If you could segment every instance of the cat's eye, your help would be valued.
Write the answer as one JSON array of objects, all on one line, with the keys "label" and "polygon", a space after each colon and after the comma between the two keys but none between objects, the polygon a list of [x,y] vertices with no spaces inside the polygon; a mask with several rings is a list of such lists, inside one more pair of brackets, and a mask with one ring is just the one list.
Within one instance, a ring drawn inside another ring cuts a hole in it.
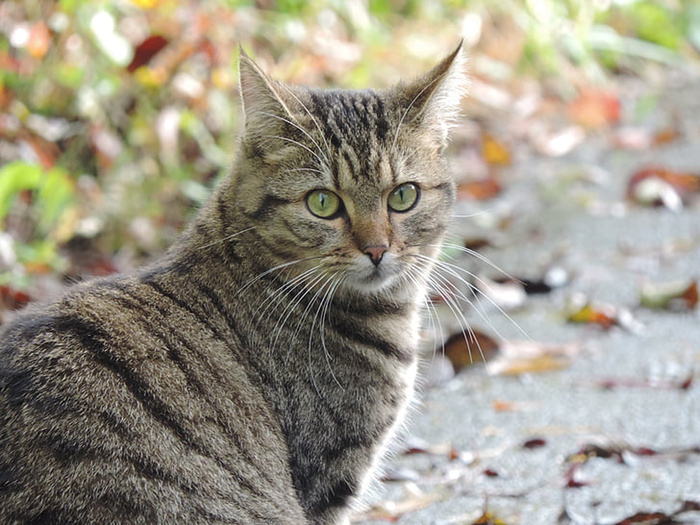
[{"label": "cat's eye", "polygon": [[391,192],[388,198],[388,205],[391,210],[398,212],[404,212],[408,211],[414,207],[418,201],[420,194],[420,190],[415,184],[409,183],[405,183],[400,185]]},{"label": "cat's eye", "polygon": [[307,195],[306,200],[307,207],[311,213],[321,218],[328,219],[333,218],[340,210],[342,202],[338,196],[330,191],[322,190],[314,190]]}]

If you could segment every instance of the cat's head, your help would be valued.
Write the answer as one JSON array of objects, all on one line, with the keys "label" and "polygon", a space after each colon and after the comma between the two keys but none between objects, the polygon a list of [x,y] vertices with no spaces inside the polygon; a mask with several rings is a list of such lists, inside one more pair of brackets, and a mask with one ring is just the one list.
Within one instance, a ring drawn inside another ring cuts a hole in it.
[{"label": "cat's head", "polygon": [[448,131],[457,117],[466,82],[461,45],[429,72],[415,81],[383,90],[320,90],[288,85],[270,79],[249,57],[241,53],[240,84],[245,117],[245,129],[234,175],[234,198],[261,243],[260,250],[270,253],[270,265],[280,265],[297,277],[307,271],[308,282],[337,282],[339,288],[360,293],[376,293],[401,284],[414,288],[423,284],[446,228],[455,196],[455,186],[442,155]]}]

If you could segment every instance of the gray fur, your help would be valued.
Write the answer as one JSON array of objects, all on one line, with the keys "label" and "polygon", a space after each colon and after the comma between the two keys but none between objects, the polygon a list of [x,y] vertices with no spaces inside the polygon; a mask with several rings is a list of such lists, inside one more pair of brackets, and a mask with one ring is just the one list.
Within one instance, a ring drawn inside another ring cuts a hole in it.
[{"label": "gray fur", "polygon": [[[159,261],[135,274],[95,280],[74,287],[54,303],[29,309],[0,332],[0,523],[342,523],[373,477],[411,399],[415,375],[419,310],[424,302],[427,274],[446,226],[454,196],[454,185],[440,153],[464,83],[459,49],[420,80],[385,91],[323,91],[283,85],[270,79],[243,53],[241,60],[241,88],[246,124],[234,168],[176,245]],[[313,216],[304,204],[307,193],[321,188],[336,192],[343,199],[342,213],[330,220]],[[404,181],[419,185],[422,194],[414,210],[394,213],[386,205],[387,194]],[[372,246],[385,246],[384,259],[375,266],[365,252]]]}]

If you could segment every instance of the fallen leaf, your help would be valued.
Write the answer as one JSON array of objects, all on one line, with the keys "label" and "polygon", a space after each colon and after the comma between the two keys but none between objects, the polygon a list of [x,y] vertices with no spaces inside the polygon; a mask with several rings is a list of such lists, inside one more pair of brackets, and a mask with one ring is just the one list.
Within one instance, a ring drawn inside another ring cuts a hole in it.
[{"label": "fallen leaf", "polygon": [[570,359],[561,356],[543,355],[538,357],[515,359],[501,359],[489,363],[487,369],[490,374],[495,375],[508,375],[512,376],[525,374],[546,372],[567,369],[570,365]]},{"label": "fallen leaf", "polygon": [[681,281],[665,283],[649,283],[642,286],[640,302],[641,306],[653,309],[661,309],[675,311],[684,311],[696,308],[698,301],[698,288],[697,281],[693,280],[691,281]]},{"label": "fallen leaf", "polygon": [[511,279],[506,281],[500,282],[489,279],[485,277],[480,277],[477,281],[476,286],[481,293],[488,298],[491,303],[505,310],[511,310],[521,306],[527,301],[527,295],[524,287],[522,283]]},{"label": "fallen leaf", "polygon": [[486,178],[478,180],[465,182],[458,185],[458,199],[470,199],[480,201],[491,199],[500,194],[502,190],[502,187],[495,175],[491,175]]},{"label": "fallen leaf", "polygon": [[450,336],[444,344],[444,354],[451,362],[456,372],[478,363],[489,361],[498,350],[498,343],[491,337],[479,331],[472,330],[471,332],[466,332],[460,331]]},{"label": "fallen leaf", "polygon": [[565,369],[570,365],[570,359],[580,351],[580,344],[550,344],[527,341],[503,341],[500,346],[501,350],[499,356],[486,365],[488,373],[495,375],[519,375],[527,373],[537,373]]},{"label": "fallen leaf", "polygon": [[656,132],[653,136],[653,145],[664,145],[674,141],[678,139],[681,135],[680,130],[676,127],[667,127]]},{"label": "fallen leaf", "polygon": [[483,132],[481,144],[482,146],[482,155],[488,164],[499,166],[505,166],[511,164],[511,155],[506,145],[487,132]]},{"label": "fallen leaf", "polygon": [[495,400],[492,403],[492,407],[494,411],[501,412],[515,412],[533,410],[537,409],[539,403],[535,402],[507,401]]},{"label": "fallen leaf", "polygon": [[386,501],[375,506],[362,516],[368,520],[383,520],[393,522],[398,521],[399,518],[405,514],[419,510],[427,507],[440,499],[439,495],[435,494],[426,494],[417,487],[414,483],[408,482],[403,486],[408,496],[404,499],[399,501]]},{"label": "fallen leaf", "polygon": [[570,126],[566,128],[552,133],[544,134],[545,133],[536,134],[533,138],[534,145],[538,152],[551,157],[559,157],[568,154],[583,142],[586,137],[584,130],[579,126]]},{"label": "fallen leaf", "polygon": [[679,382],[663,381],[655,381],[645,378],[606,378],[595,381],[602,389],[610,389],[622,387],[629,388],[671,389],[686,390],[692,386],[693,377],[692,372],[687,378]]},{"label": "fallen leaf", "polygon": [[565,488],[580,488],[588,485],[589,483],[578,480],[577,476],[580,470],[581,465],[587,461],[587,456],[579,454],[566,459],[568,462],[572,463],[568,469],[564,476],[565,484]]},{"label": "fallen leaf", "polygon": [[489,511],[485,511],[478,519],[471,524],[474,525],[506,525],[506,522],[501,520]]},{"label": "fallen leaf", "polygon": [[31,301],[31,297],[26,292],[15,289],[8,285],[0,285],[0,305],[7,310],[18,310],[23,308]]},{"label": "fallen leaf", "polygon": [[644,150],[648,149],[653,145],[654,139],[652,132],[647,128],[628,126],[619,128],[615,131],[612,137],[612,142],[613,146],[621,149],[632,150]]},{"label": "fallen leaf", "polygon": [[651,166],[637,170],[630,178],[627,189],[627,198],[642,205],[653,206],[664,206],[674,211],[679,211],[683,203],[692,194],[700,191],[700,175],[686,172],[680,172],[657,166]]},{"label": "fallen leaf", "polygon": [[150,35],[139,44],[136,46],[132,60],[126,68],[128,72],[133,73],[139,68],[148,64],[154,56],[160,52],[169,42],[166,38],[160,35]]},{"label": "fallen leaf", "polygon": [[528,440],[523,443],[522,447],[528,449],[540,448],[546,446],[546,440],[541,438],[534,438],[529,440]]},{"label": "fallen leaf", "polygon": [[676,522],[671,516],[667,514],[659,512],[647,513],[649,512],[639,512],[614,524],[617,525],[630,525],[634,524],[657,525],[671,524]]},{"label": "fallen leaf", "polygon": [[613,326],[617,325],[618,321],[612,312],[594,308],[591,304],[587,303],[584,306],[577,310],[570,313],[567,317],[567,321],[572,323],[591,324],[595,324],[600,326],[604,329],[609,329]]},{"label": "fallen leaf", "polygon": [[421,476],[416,470],[408,468],[391,468],[386,471],[382,477],[382,481],[387,482],[404,482],[408,481],[415,482],[419,481]]},{"label": "fallen leaf", "polygon": [[616,93],[608,90],[588,89],[582,92],[578,97],[569,104],[568,112],[570,117],[573,122],[587,128],[598,128],[618,122],[620,118],[621,110],[620,100]]}]

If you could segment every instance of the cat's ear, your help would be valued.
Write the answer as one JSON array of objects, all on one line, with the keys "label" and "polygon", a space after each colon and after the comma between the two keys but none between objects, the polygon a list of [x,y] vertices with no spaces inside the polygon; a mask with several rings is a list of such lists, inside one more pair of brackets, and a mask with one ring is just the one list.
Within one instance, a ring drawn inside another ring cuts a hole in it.
[{"label": "cat's ear", "polygon": [[268,77],[261,69],[245,52],[240,46],[239,77],[239,85],[245,121],[245,133],[247,138],[260,140],[275,134],[283,127],[285,121],[295,120],[288,105],[289,95],[284,86]]},{"label": "cat's ear", "polygon": [[403,118],[405,122],[412,124],[421,129],[425,129],[432,133],[439,143],[445,145],[449,131],[456,123],[460,115],[460,101],[466,93],[468,85],[468,78],[466,72],[466,60],[460,43],[456,49],[430,71],[408,85],[400,85],[398,88],[405,106]]}]

